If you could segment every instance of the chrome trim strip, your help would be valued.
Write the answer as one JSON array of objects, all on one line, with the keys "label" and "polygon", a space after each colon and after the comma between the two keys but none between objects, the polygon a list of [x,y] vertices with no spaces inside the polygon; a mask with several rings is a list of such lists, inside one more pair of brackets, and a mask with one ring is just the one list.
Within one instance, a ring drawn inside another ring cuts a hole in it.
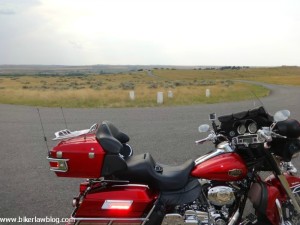
[{"label": "chrome trim strip", "polygon": [[165,217],[174,217],[183,218],[180,214],[176,213],[168,213],[170,214],[166,214]]},{"label": "chrome trim strip", "polygon": [[194,163],[195,161],[195,166],[196,166],[214,157],[225,153],[225,151],[221,149],[215,149],[217,150],[213,152],[202,156],[195,160]]},{"label": "chrome trim strip", "polygon": [[92,218],[94,217],[89,218],[81,217],[72,217],[69,219],[73,220],[78,221],[82,220],[80,221],[90,221],[88,220],[97,221],[146,221],[149,219],[145,218],[98,218],[96,217]]},{"label": "chrome trim strip", "polygon": [[222,149],[226,152],[234,152],[234,151],[230,145],[227,141],[223,142],[222,142],[219,144],[217,146],[218,149]]},{"label": "chrome trim strip", "polygon": [[123,185],[112,185],[112,187],[144,187],[148,189],[149,189],[149,186],[148,185],[136,184],[125,184]]},{"label": "chrome trim strip", "polygon": [[68,163],[69,159],[59,159],[55,158],[47,157],[47,160],[50,162],[56,162],[60,163],[63,162],[64,164],[64,169],[54,169],[50,167],[50,171],[59,172],[64,172],[64,173],[68,171],[68,166],[67,161]]},{"label": "chrome trim strip", "polygon": [[114,183],[112,182],[119,183],[129,183],[129,181],[127,180],[106,180],[104,179],[99,182],[109,182]]},{"label": "chrome trim strip", "polygon": [[127,180],[105,180],[105,178],[103,177],[99,177],[101,178],[91,178],[86,180],[90,183],[97,183],[106,182],[111,183],[109,182],[120,183],[129,183],[129,181]]},{"label": "chrome trim strip", "polygon": [[231,147],[228,142],[223,142],[219,144],[218,143],[217,149],[214,151],[210,153],[204,155],[200,157],[194,161],[196,166],[212,158],[222,154],[227,153],[234,152],[234,151]]},{"label": "chrome trim strip", "polygon": [[155,203],[149,212],[144,221],[141,225],[145,225],[145,224],[149,219],[154,210],[156,206],[156,203]]},{"label": "chrome trim strip", "polygon": [[66,173],[67,171],[56,169],[51,169],[50,167],[50,171],[57,172],[59,172]]},{"label": "chrome trim strip", "polygon": [[277,199],[275,201],[279,216],[280,220],[280,225],[285,225],[284,218],[283,217],[283,213],[280,201]]},{"label": "chrome trim strip", "polygon": [[240,215],[239,210],[238,208],[235,213],[229,220],[229,221],[228,225],[233,225],[237,223],[235,222],[237,222]]},{"label": "chrome trim strip", "polygon": [[69,159],[55,158],[47,157],[47,160],[51,161],[49,160],[56,161],[69,161]]}]

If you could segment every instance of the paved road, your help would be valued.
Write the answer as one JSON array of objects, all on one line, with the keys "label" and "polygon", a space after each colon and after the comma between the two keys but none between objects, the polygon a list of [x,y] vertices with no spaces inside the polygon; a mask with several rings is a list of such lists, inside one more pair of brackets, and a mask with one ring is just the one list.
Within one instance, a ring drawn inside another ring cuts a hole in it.
[{"label": "paved road", "polygon": [[[34,217],[41,217],[50,216],[63,218],[68,216],[72,210],[71,203],[72,198],[78,191],[78,184],[83,179],[75,179],[57,178],[50,170],[46,159],[47,150],[43,141],[41,127],[36,109],[32,107],[7,105],[0,105],[0,195],[1,202],[0,207],[0,217],[17,217],[21,216]],[[113,121],[117,126],[131,137],[131,143],[136,153],[150,152],[157,161],[172,164],[179,164],[190,158],[196,158],[211,148],[212,144],[206,144],[200,147],[194,145],[194,141],[202,137],[197,131],[198,124],[207,123],[208,113],[215,112],[220,115],[239,111],[253,107],[254,101],[244,101],[242,102],[176,107],[140,108],[118,109],[65,109],[64,112],[69,128],[73,130],[88,128],[91,124],[105,120]],[[300,108],[299,104],[300,88],[287,86],[265,85],[272,90],[269,97],[261,99],[270,113],[286,108],[290,110],[294,118],[300,119]],[[50,139],[55,131],[65,128],[63,119],[60,109],[54,108],[39,108],[45,128],[46,136]],[[55,142],[48,141],[51,148]]]}]

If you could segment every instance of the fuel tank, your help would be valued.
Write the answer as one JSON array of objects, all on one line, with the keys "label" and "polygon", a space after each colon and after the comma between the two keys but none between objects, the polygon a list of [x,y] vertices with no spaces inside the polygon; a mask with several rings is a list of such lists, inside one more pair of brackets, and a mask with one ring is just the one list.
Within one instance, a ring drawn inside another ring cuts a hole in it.
[{"label": "fuel tank", "polygon": [[246,165],[241,157],[237,153],[229,152],[218,154],[216,152],[212,152],[201,157],[195,161],[195,166],[191,173],[192,176],[199,178],[220,181],[235,181],[240,180],[246,177],[248,171]]}]

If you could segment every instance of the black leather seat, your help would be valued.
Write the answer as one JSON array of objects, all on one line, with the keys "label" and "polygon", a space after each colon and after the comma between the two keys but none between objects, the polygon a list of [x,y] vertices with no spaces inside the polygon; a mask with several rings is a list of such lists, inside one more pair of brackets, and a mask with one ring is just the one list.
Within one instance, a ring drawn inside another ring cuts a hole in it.
[{"label": "black leather seat", "polygon": [[163,191],[177,190],[183,188],[187,183],[189,179],[189,175],[194,165],[194,160],[189,160],[179,166],[160,166],[163,170],[159,171],[154,168],[159,165],[157,165],[149,153],[129,157],[126,161],[118,155],[123,148],[123,144],[129,141],[129,137],[120,131],[108,121],[104,121],[99,127],[96,133],[96,138],[107,154],[105,158],[102,170],[102,176],[115,175],[121,179],[125,179],[134,182],[140,182],[148,185]]},{"label": "black leather seat", "polygon": [[190,177],[190,173],[194,165],[194,160],[188,160],[183,164],[179,166],[159,166],[163,169],[160,173],[155,168],[156,164],[152,157],[149,153],[144,153],[146,154],[142,154],[135,156],[133,156],[126,160],[127,166],[127,170],[117,174],[120,178],[129,180],[133,182],[141,182],[148,185],[156,188],[162,191],[177,190],[183,188],[187,183]]}]

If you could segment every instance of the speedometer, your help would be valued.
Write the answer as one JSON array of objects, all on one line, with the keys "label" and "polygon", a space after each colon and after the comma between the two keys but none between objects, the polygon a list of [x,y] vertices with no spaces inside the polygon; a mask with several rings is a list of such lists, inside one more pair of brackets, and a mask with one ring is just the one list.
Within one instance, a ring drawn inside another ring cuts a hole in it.
[{"label": "speedometer", "polygon": [[242,135],[246,133],[247,129],[245,125],[243,124],[239,125],[237,128],[237,132]]},{"label": "speedometer", "polygon": [[253,122],[249,124],[248,127],[249,132],[252,133],[252,134],[257,132],[258,128],[257,129],[257,124],[254,122]]}]

